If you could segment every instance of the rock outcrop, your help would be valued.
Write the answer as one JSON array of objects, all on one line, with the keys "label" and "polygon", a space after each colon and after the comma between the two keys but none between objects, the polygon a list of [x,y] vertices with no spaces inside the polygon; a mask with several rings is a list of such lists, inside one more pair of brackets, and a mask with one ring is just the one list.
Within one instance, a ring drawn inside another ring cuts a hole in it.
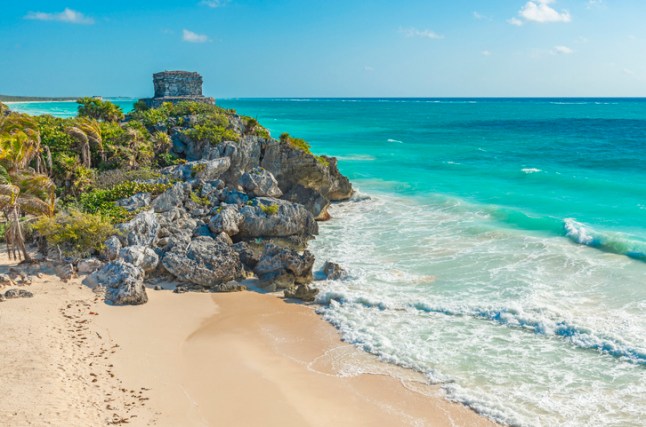
[{"label": "rock outcrop", "polygon": [[163,257],[162,263],[166,270],[179,280],[200,285],[206,287],[216,287],[240,277],[242,272],[242,265],[236,252],[228,245],[220,240],[207,237],[197,237],[191,241],[187,248],[175,247]]},{"label": "rock outcrop", "polygon": [[[171,184],[162,194],[140,193],[116,202],[135,216],[129,221],[117,227],[119,233],[106,241],[100,260],[88,260],[77,264],[89,283],[106,287],[106,301],[112,304],[141,304],[147,300],[143,283],[147,276],[174,278],[179,284],[175,290],[179,293],[189,290],[224,292],[244,289],[239,281],[255,275],[266,290],[285,290],[285,297],[313,301],[318,291],[311,286],[314,257],[306,248],[307,242],[318,234],[318,221],[329,219],[328,208],[331,202],[349,199],[353,191],[350,182],[338,171],[336,158],[312,155],[306,147],[288,138],[274,139],[253,120],[228,111],[199,108],[177,108],[187,116],[171,116],[165,122],[148,126],[150,133],[163,131],[171,138],[173,154],[181,158],[178,164],[160,170],[163,176],[154,182]],[[201,100],[201,76],[188,73],[166,72],[155,76],[155,98],[146,101],[153,107],[164,101]],[[343,269],[328,267],[327,278],[342,277]],[[204,138],[201,132],[191,132],[198,126],[205,126]],[[205,110],[206,114],[190,112]]]},{"label": "rock outcrop", "polygon": [[314,257],[308,250],[301,254],[292,249],[281,247],[274,244],[267,244],[259,260],[254,269],[254,273],[257,275],[262,287],[270,290],[285,289],[293,288],[297,284],[306,284],[312,281],[312,269],[314,262]]},{"label": "rock outcrop", "polygon": [[137,305],[146,303],[148,300],[144,284],[144,272],[141,268],[121,260],[116,260],[110,262],[100,269],[93,273],[85,279],[85,283],[91,286],[103,286],[106,288],[105,299],[106,303],[114,305]]}]

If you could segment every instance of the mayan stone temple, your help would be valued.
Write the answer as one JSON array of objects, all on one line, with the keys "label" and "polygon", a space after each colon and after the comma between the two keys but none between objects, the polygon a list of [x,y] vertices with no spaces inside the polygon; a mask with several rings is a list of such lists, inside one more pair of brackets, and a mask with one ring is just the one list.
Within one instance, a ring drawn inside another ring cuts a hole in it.
[{"label": "mayan stone temple", "polygon": [[165,71],[153,74],[153,80],[155,93],[153,98],[142,99],[148,107],[155,108],[159,107],[165,102],[177,103],[183,101],[191,101],[212,104],[215,102],[214,98],[203,96],[202,89],[203,80],[201,75],[197,72],[177,71]]}]

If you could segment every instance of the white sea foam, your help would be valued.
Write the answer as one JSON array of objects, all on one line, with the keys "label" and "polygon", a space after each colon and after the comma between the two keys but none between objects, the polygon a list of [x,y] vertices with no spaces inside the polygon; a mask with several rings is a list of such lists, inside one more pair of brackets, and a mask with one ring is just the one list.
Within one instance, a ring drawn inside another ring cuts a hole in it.
[{"label": "white sea foam", "polygon": [[357,155],[336,156],[336,158],[340,160],[355,161],[372,161],[376,160],[375,156],[367,155],[355,154]]},{"label": "white sea foam", "polygon": [[389,138],[388,140],[387,138],[387,142],[396,143],[403,143],[403,141],[395,139],[393,139]]},{"label": "white sea foam", "polygon": [[521,171],[526,174],[532,174],[542,172],[542,170],[537,168],[525,168],[521,169]]},{"label": "white sea foam", "polygon": [[450,399],[463,403],[500,422],[515,425],[634,425],[646,416],[646,408],[640,398],[646,393],[646,374],[643,363],[646,358],[646,320],[642,315],[646,292],[631,286],[643,277],[643,264],[570,243],[562,237],[532,236],[523,231],[496,228],[481,210],[460,200],[435,197],[417,200],[382,195],[331,207],[332,220],[321,225],[321,235],[311,244],[319,263],[329,259],[341,263],[350,273],[349,280],[320,282],[320,313],[339,329],[345,340],[388,361],[426,374],[434,382],[441,384]]},{"label": "white sea foam", "polygon": [[566,236],[568,237],[577,243],[588,245],[592,244],[595,240],[589,231],[583,224],[578,222],[572,218],[566,218],[564,221],[564,227],[566,231]]}]

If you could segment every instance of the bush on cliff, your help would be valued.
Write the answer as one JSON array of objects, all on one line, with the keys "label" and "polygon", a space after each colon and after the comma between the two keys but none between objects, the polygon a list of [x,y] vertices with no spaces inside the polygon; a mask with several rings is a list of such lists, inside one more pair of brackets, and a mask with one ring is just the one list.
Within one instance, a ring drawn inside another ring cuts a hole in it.
[{"label": "bush on cliff", "polygon": [[69,255],[82,256],[88,256],[97,251],[101,250],[106,239],[117,232],[108,219],[98,214],[85,213],[75,209],[69,209],[71,210],[59,212],[55,217],[42,217],[33,225],[33,229],[46,238],[48,243],[54,245],[60,245],[63,252]]},{"label": "bush on cliff", "polygon": [[79,198],[79,205],[83,211],[94,214],[99,214],[106,218],[113,223],[118,223],[127,221],[132,217],[134,213],[129,212],[123,207],[116,205],[115,201],[130,197],[138,193],[150,193],[155,196],[170,188],[171,184],[155,184],[130,181],[125,181],[106,189],[98,189],[82,194]]},{"label": "bush on cliff", "polygon": [[99,98],[89,97],[85,97],[83,98],[79,98],[76,102],[79,104],[78,109],[78,113],[79,117],[86,117],[101,121],[116,122],[124,119],[124,114],[120,107],[108,101],[104,101]]}]

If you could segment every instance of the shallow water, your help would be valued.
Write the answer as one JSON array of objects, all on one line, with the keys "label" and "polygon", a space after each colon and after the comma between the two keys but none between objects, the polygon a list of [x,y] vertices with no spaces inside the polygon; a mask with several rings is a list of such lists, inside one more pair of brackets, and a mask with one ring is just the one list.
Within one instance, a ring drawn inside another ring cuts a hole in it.
[{"label": "shallow water", "polygon": [[276,136],[285,131],[310,141],[314,152],[339,156],[339,168],[350,177],[360,194],[351,202],[332,206],[333,220],[321,225],[321,235],[311,245],[319,263],[329,259],[341,263],[350,273],[349,280],[321,283],[321,314],[341,331],[345,339],[384,359],[425,373],[431,380],[442,384],[448,396],[500,421],[520,425],[643,425],[646,421],[646,181],[646,100],[636,99],[370,99],[279,99],[271,100],[220,100],[218,104],[255,117]]}]

